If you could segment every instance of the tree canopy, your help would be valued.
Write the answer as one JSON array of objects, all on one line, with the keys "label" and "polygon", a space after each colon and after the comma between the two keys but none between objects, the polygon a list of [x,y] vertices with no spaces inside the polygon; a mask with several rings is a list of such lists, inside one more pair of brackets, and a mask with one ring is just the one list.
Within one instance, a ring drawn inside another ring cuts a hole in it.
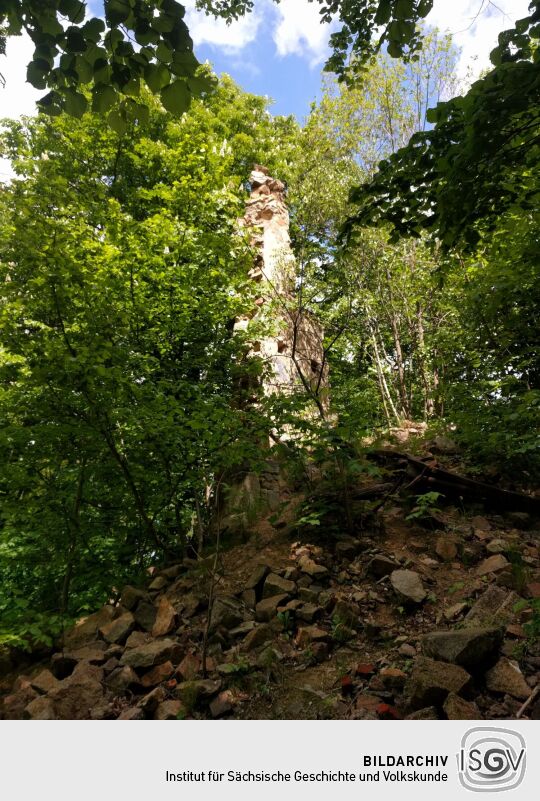
[{"label": "tree canopy", "polygon": [[540,3],[536,0],[531,3],[529,16],[517,22],[514,28],[499,34],[499,46],[491,54],[493,69],[473,84],[466,94],[437,104],[427,115],[434,127],[414,134],[408,144],[380,163],[379,171],[372,181],[355,189],[351,197],[359,210],[350,218],[347,229],[350,233],[357,224],[388,223],[393,227],[395,238],[404,235],[420,236],[423,231],[435,234],[447,249],[458,244],[473,247],[482,236],[478,224],[493,227],[502,211],[515,209],[534,214],[538,212],[538,168],[540,151]]},{"label": "tree canopy", "polygon": [[[104,17],[88,17],[86,0],[59,0],[43,3],[38,0],[0,0],[0,55],[5,47],[5,38],[27,32],[36,47],[27,71],[27,79],[36,89],[50,90],[38,101],[41,110],[54,115],[62,110],[79,118],[91,102],[94,111],[108,114],[112,127],[123,128],[129,118],[146,118],[147,106],[141,99],[141,86],[159,95],[165,108],[174,113],[183,113],[189,106],[192,98],[208,92],[212,86],[211,76],[202,70],[193,52],[193,43],[184,19],[185,7],[175,0],[104,0]],[[367,3],[363,0],[316,0],[320,5],[321,22],[330,22],[337,16],[342,22],[342,29],[331,36],[333,52],[326,68],[344,77],[357,74],[385,44],[390,55],[397,57],[416,52],[422,44],[416,24],[432,9],[433,0],[381,0]],[[197,6],[208,13],[223,17],[230,22],[253,10],[254,0],[198,0]]]}]

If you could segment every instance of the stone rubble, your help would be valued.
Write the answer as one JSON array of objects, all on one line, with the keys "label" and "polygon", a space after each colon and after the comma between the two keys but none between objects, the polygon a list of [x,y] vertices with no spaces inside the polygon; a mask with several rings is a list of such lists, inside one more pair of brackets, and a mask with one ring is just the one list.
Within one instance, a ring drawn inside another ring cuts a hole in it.
[{"label": "stone rubble", "polygon": [[[239,562],[237,583],[220,582],[210,611],[200,566],[189,561],[153,572],[148,588],[124,587],[116,605],[107,605],[65,633],[64,646],[5,686],[0,714],[7,719],[84,719],[155,720],[243,718],[251,716],[252,704],[272,705],[273,715],[321,718],[336,717],[367,720],[472,720],[512,718],[540,680],[540,649],[534,650],[526,633],[532,610],[522,603],[540,578],[534,531],[528,528],[528,548],[533,561],[522,587],[510,588],[499,582],[502,554],[489,554],[489,543],[509,537],[495,519],[476,519],[476,526],[490,537],[479,541],[472,528],[454,526],[452,538],[418,530],[401,549],[372,532],[356,538],[321,536],[315,545],[285,540],[266,561],[262,554],[244,568]],[[471,542],[478,543],[475,562],[460,561]],[[389,530],[399,530],[400,521],[394,510],[385,520]],[[206,673],[203,664],[203,643],[208,619]],[[540,718],[539,702],[531,704],[528,716]],[[317,682],[326,675],[334,676],[323,691]],[[443,553],[441,538],[456,547]],[[424,550],[415,545],[424,536]]]}]

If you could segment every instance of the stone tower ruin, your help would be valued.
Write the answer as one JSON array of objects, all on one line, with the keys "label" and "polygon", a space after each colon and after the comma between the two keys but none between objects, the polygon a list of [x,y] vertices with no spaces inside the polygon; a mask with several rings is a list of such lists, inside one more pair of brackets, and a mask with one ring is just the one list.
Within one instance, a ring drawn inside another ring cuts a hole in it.
[{"label": "stone tower ruin", "polygon": [[251,279],[260,285],[260,295],[257,300],[257,308],[251,316],[238,319],[235,326],[236,330],[246,330],[252,320],[265,315],[270,321],[273,333],[254,343],[253,352],[264,360],[269,368],[263,382],[265,393],[289,393],[301,391],[323,397],[328,377],[328,369],[325,361],[322,326],[313,316],[299,306],[296,292],[296,262],[291,247],[289,228],[289,214],[285,199],[285,184],[269,176],[266,168],[256,165],[250,177],[251,194],[246,206],[246,212],[239,224],[249,231],[251,245],[256,251],[255,263],[250,272]]}]

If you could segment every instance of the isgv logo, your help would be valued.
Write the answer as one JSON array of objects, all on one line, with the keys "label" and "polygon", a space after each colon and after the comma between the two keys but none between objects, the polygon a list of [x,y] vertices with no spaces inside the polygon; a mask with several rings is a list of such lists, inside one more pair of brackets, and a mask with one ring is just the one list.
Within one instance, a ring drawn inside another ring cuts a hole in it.
[{"label": "isgv logo", "polygon": [[468,790],[479,792],[494,792],[511,790],[520,785],[524,778],[526,767],[526,744],[522,734],[509,729],[486,727],[476,727],[467,731],[461,740],[461,749],[457,756],[460,783]]}]

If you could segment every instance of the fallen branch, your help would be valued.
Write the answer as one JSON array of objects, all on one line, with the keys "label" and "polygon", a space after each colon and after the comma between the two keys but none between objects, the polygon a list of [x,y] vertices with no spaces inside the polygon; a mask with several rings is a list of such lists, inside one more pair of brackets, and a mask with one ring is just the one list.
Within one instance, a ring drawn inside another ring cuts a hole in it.
[{"label": "fallen branch", "polygon": [[497,508],[518,510],[540,516],[540,498],[517,492],[507,490],[451,472],[414,456],[390,450],[380,450],[372,452],[375,457],[398,460],[404,462],[419,474],[414,483],[421,487],[424,483],[429,490],[436,490],[448,497],[459,497],[479,501]]}]

